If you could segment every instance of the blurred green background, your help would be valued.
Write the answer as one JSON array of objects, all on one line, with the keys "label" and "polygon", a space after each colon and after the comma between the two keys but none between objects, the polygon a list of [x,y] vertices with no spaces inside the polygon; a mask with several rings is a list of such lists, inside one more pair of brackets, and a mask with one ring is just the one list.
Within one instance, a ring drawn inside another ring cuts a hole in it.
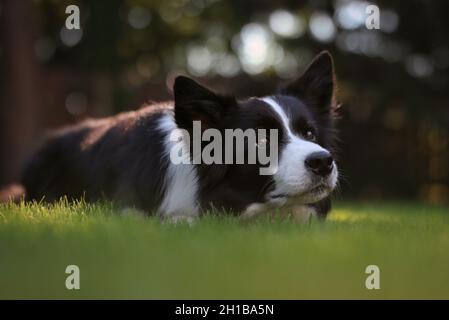
[{"label": "blurred green background", "polygon": [[[128,0],[65,1],[41,0],[30,1],[0,0],[0,186],[17,180],[22,162],[44,131],[91,116],[103,116],[138,107],[145,102],[169,99],[172,80],[179,73],[189,74],[215,89],[235,92],[239,97],[269,94],[281,82],[298,75],[315,54],[324,49],[334,54],[339,86],[338,99],[344,103],[343,119],[339,123],[340,134],[339,163],[342,172],[341,197],[382,200],[394,198],[415,200],[436,204],[447,204],[449,200],[449,38],[449,1],[374,1],[230,0]],[[81,14],[81,30],[65,29],[66,5],[78,4]],[[380,30],[369,30],[365,27],[366,7],[370,4],[377,4],[381,10]]]}]

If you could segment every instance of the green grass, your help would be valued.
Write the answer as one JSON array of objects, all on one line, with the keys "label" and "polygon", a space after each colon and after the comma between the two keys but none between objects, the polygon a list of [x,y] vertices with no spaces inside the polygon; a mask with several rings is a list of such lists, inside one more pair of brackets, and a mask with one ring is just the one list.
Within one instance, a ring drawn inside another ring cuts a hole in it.
[{"label": "green grass", "polygon": [[[338,204],[324,224],[316,221],[300,225],[287,220],[268,221],[264,219],[251,223],[243,223],[235,218],[223,217],[205,217],[193,225],[164,223],[154,218],[148,219],[118,215],[112,205],[69,204],[63,202],[53,205],[0,205],[0,298],[147,298],[151,299],[178,298],[209,299],[232,298],[240,299],[367,298],[449,298],[449,210],[445,208],[402,203],[356,204]],[[79,265],[81,273],[81,289],[69,291],[65,287],[65,267],[71,264]],[[365,267],[372,264],[380,266],[381,290],[366,290],[365,285]]]}]

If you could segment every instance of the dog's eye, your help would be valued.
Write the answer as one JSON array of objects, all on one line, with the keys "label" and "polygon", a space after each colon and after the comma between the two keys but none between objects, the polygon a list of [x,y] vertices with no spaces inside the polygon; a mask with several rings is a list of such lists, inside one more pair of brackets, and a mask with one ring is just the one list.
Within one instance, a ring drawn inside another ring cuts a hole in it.
[{"label": "dog's eye", "polygon": [[316,137],[313,131],[311,130],[307,130],[305,134],[306,139],[307,139],[311,141],[315,141],[316,139]]}]

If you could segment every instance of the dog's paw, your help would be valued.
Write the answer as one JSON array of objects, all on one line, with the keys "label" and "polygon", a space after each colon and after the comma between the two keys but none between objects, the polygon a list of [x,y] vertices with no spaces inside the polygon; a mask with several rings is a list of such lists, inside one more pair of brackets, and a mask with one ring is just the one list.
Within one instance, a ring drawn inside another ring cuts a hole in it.
[{"label": "dog's paw", "polygon": [[294,221],[301,223],[306,223],[317,216],[317,214],[316,210],[312,207],[305,205],[293,205],[291,209],[291,217],[292,217]]},{"label": "dog's paw", "polygon": [[259,215],[267,210],[268,208],[267,204],[263,203],[253,203],[249,205],[240,216],[240,218],[245,220],[253,218]]}]

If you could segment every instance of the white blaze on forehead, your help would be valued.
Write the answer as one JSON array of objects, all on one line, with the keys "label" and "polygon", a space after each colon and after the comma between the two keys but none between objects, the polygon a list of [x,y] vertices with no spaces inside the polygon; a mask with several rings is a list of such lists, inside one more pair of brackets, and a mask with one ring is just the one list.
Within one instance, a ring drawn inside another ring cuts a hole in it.
[{"label": "white blaze on forehead", "polygon": [[290,119],[285,111],[279,103],[275,101],[272,97],[266,97],[261,99],[268,104],[275,112],[279,116],[288,135],[291,141],[292,142],[301,143],[303,148],[312,151],[324,151],[326,150],[317,144],[304,139],[293,132],[290,126],[291,119]]},{"label": "white blaze on forehead", "polygon": [[289,137],[293,137],[294,136],[291,130],[289,123],[290,121],[287,115],[283,109],[273,98],[269,97],[266,97],[261,100],[265,102],[275,111],[275,112],[280,118],[283,124],[283,125],[289,136]]}]

